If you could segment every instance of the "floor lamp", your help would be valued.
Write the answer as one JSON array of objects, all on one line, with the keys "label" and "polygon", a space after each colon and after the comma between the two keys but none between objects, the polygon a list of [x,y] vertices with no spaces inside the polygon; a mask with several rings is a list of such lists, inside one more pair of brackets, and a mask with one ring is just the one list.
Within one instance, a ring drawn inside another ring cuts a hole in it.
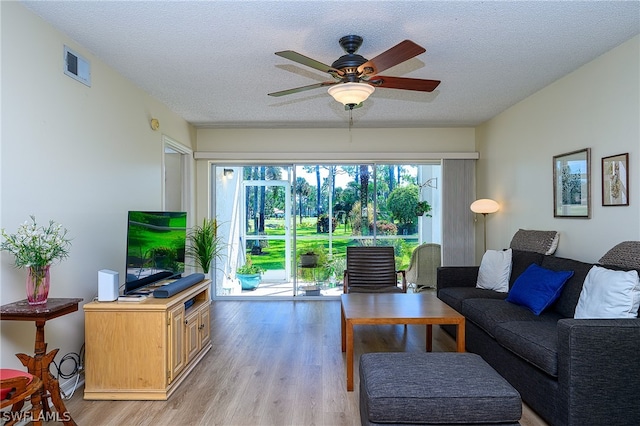
[{"label": "floor lamp", "polygon": [[486,218],[487,214],[494,213],[499,210],[499,204],[495,201],[491,199],[478,199],[471,204],[470,208],[472,212],[478,214],[478,213],[483,214],[484,232],[484,252],[486,252]]}]

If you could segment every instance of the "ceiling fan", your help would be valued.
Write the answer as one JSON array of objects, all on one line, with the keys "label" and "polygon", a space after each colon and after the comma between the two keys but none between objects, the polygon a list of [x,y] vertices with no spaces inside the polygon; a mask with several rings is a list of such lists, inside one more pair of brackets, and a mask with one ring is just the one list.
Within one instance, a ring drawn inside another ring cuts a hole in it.
[{"label": "ceiling fan", "polygon": [[440,80],[431,80],[385,76],[377,74],[427,51],[424,48],[409,40],[405,40],[370,60],[355,53],[363,43],[363,38],[357,35],[348,35],[340,38],[339,43],[346,53],[335,61],[330,66],[291,50],[275,52],[277,55],[301,64],[330,74],[334,80],[271,93],[267,95],[277,97],[328,86],[328,92],[335,100],[344,104],[346,109],[352,110],[369,97],[377,87],[383,88],[430,92],[434,90],[440,84]]}]

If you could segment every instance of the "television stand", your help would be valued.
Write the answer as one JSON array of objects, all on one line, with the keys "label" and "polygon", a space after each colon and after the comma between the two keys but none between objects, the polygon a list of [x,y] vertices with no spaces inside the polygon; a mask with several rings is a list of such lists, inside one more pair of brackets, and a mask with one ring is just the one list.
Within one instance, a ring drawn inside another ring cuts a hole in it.
[{"label": "television stand", "polygon": [[[88,400],[167,400],[212,347],[210,329],[210,280],[203,281],[169,298],[158,299],[150,296],[142,302],[92,302],[84,305],[85,319],[85,381],[84,398]],[[188,308],[184,307],[187,301],[193,301]]]}]

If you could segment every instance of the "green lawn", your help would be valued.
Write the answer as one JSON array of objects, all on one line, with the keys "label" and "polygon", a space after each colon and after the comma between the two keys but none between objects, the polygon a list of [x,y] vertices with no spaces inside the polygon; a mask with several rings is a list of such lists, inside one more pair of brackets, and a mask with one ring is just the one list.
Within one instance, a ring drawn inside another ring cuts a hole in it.
[{"label": "green lawn", "polygon": [[[329,242],[329,234],[317,233],[315,217],[303,218],[301,225],[296,219],[297,255],[315,247],[323,247],[326,260],[332,259],[325,271],[321,271],[320,275],[329,276],[329,267],[344,268],[344,259],[346,255],[346,247],[360,245],[362,240],[353,238],[350,225],[345,229],[344,224],[339,224],[332,234],[332,256],[328,254]],[[284,253],[285,245],[284,241],[269,240],[263,242],[262,254],[251,256],[253,263],[260,266],[266,270],[273,269],[284,269]],[[379,239],[377,244],[394,244],[396,253],[396,262],[400,270],[408,267],[412,251],[418,244],[417,235],[413,235],[408,239],[397,238],[393,239]],[[284,225],[284,219],[267,219],[265,225],[265,233],[270,236],[285,236]]]}]

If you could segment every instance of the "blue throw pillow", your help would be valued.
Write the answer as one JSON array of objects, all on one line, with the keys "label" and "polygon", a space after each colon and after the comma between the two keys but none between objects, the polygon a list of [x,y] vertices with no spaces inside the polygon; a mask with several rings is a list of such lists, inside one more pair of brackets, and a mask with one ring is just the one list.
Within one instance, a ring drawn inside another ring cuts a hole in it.
[{"label": "blue throw pillow", "polygon": [[535,315],[539,315],[559,297],[563,286],[566,282],[574,273],[573,271],[553,271],[539,266],[535,264],[531,264],[516,280],[508,294],[506,301],[526,307],[532,311]]}]

